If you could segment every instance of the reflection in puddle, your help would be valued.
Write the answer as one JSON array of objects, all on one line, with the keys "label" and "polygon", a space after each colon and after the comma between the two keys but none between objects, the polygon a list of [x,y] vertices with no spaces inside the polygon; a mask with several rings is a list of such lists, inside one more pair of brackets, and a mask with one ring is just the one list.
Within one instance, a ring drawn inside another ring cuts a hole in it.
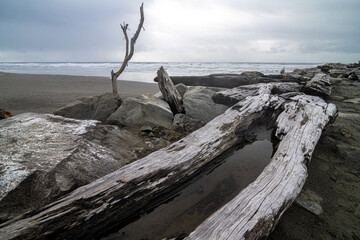
[{"label": "reflection in puddle", "polygon": [[270,138],[271,131],[267,131],[262,128],[257,133],[257,140],[230,154],[226,154],[217,158],[204,172],[194,178],[179,192],[169,201],[159,206],[149,213],[142,216],[137,220],[120,229],[115,233],[109,235],[103,239],[109,240],[152,239],[161,239],[169,237],[181,236],[181,234],[188,234],[213,213],[233,198],[244,188],[256,179],[270,161],[273,148]]}]

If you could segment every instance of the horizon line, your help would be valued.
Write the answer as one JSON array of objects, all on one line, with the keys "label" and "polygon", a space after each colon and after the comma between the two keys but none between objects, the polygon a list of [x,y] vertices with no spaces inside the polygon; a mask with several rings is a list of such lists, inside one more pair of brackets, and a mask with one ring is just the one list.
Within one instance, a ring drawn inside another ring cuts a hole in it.
[{"label": "horizon line", "polygon": [[[312,64],[325,64],[325,62],[297,62],[291,61],[287,62],[283,61],[281,62],[277,61],[271,62],[273,61],[263,61],[265,62],[257,61],[132,61],[128,63],[235,63],[241,63],[262,64]],[[122,61],[0,61],[0,63],[122,63]]]}]

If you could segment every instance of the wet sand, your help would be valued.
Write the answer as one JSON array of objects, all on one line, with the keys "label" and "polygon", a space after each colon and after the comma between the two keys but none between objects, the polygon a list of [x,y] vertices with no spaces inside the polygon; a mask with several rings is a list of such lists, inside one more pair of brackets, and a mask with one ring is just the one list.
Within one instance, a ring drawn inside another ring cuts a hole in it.
[{"label": "wet sand", "polygon": [[[111,82],[110,78],[102,77],[75,76],[65,75],[51,75],[29,74],[16,74],[0,72],[0,108],[4,109],[14,114],[18,114],[26,112],[51,113],[60,107],[70,103],[81,97],[93,96],[108,92],[112,92]],[[158,87],[156,83],[148,83],[128,81],[118,81],[119,95],[123,98],[140,95],[146,93],[152,94],[159,91]]]}]

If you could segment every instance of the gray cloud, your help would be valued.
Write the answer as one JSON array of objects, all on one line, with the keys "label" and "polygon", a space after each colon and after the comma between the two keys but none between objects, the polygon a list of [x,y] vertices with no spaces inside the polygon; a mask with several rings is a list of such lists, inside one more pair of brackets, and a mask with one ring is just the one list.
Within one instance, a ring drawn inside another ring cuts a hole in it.
[{"label": "gray cloud", "polygon": [[[210,0],[145,0],[145,29],[138,39],[134,60],[147,61],[310,61],[316,60],[325,62],[331,59],[348,62],[356,61],[360,54],[360,19],[357,15],[360,11],[360,0],[319,0],[315,1],[303,0],[286,1],[282,0],[267,1],[263,0],[246,1],[242,0],[224,0],[220,1]],[[1,0],[0,5],[0,61],[121,61],[124,50],[124,43],[120,25],[124,21],[129,22],[131,30],[130,37],[135,30],[139,20],[139,7],[142,1],[114,0],[64,0],[60,1],[50,0]]]}]

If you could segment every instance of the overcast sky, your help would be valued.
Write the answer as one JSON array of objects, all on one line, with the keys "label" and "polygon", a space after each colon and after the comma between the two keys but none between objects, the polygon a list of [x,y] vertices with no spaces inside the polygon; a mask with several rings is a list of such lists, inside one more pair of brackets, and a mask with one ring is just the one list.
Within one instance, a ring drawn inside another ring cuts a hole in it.
[{"label": "overcast sky", "polygon": [[141,32],[135,47],[135,53],[132,61],[164,61],[187,62],[191,61],[210,62],[218,61],[233,62],[357,62],[360,58],[360,0],[209,0],[48,0],[0,0],[0,61],[122,61],[125,47],[120,23],[127,22],[131,30],[129,36],[135,32],[139,21],[139,6],[144,2],[145,21],[144,25],[145,31]]}]

